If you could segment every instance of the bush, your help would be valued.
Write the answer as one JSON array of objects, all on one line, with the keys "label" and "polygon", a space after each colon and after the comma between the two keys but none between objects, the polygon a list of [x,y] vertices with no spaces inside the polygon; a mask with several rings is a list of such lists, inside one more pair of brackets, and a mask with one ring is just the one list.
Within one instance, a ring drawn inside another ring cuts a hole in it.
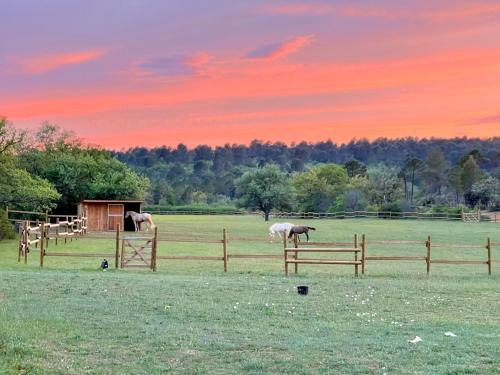
[{"label": "bush", "polygon": [[400,216],[403,211],[401,202],[397,201],[397,202],[388,203],[381,206],[379,212],[379,217],[382,218],[395,218]]},{"label": "bush", "polygon": [[463,208],[459,206],[457,207],[452,207],[445,205],[433,205],[432,208],[432,212],[435,213],[455,214],[460,214],[462,209]]},{"label": "bush", "polygon": [[180,212],[188,214],[192,213],[193,214],[241,214],[247,212],[244,210],[238,209],[234,206],[230,205],[219,206],[213,205],[188,205],[176,206],[154,205],[144,205],[144,211],[152,213],[159,212],[169,213],[169,212],[173,213]]},{"label": "bush", "polygon": [[4,210],[0,210],[0,240],[7,239],[14,239],[15,237],[15,233],[12,225],[8,219],[7,220],[6,214]]}]

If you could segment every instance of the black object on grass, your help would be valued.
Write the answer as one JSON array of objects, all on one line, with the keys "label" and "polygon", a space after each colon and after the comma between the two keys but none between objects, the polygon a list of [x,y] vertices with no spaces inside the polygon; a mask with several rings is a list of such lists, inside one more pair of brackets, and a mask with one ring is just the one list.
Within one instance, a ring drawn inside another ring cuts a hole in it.
[{"label": "black object on grass", "polygon": [[298,294],[303,295],[307,295],[308,293],[308,286],[298,286],[297,288]]},{"label": "black object on grass", "polygon": [[108,269],[109,265],[108,266],[108,262],[105,258],[101,263],[101,269]]}]

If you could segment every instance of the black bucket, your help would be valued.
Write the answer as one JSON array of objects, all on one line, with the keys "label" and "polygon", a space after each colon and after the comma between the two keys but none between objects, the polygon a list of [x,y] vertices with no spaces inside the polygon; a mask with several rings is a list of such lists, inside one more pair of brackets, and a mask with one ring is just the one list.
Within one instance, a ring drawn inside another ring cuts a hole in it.
[{"label": "black bucket", "polygon": [[307,295],[308,293],[308,286],[298,286],[297,288],[298,294],[303,295]]}]

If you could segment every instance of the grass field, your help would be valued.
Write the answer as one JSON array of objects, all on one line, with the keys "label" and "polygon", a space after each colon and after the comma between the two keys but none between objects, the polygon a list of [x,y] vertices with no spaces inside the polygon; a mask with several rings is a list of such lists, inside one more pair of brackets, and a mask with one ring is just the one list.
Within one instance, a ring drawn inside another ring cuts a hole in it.
[{"label": "grass field", "polygon": [[[354,278],[352,266],[300,266],[299,274],[284,277],[282,260],[231,259],[226,275],[221,261],[159,261],[157,274],[142,270],[98,270],[101,258],[45,258],[45,269],[39,270],[37,253],[32,254],[27,265],[17,263],[17,242],[0,242],[0,374],[151,374],[174,373],[201,374],[490,374],[500,373],[500,263],[493,264],[493,275],[488,277],[486,265],[432,265],[430,278],[425,275],[425,262],[370,262],[365,277]],[[424,241],[430,234],[434,243],[485,244],[487,236],[500,243],[500,226],[491,223],[469,224],[452,222],[361,220],[303,220],[318,230],[311,235],[314,241],[350,241],[355,233],[367,235],[369,255],[425,255]],[[155,216],[163,238],[195,236],[214,239],[221,238],[223,226],[229,234],[229,253],[282,254],[282,245],[278,240],[271,244],[266,237],[268,224],[254,216]],[[159,254],[222,255],[222,246],[165,242],[159,242]],[[49,247],[48,251],[114,252],[114,240],[82,239]],[[471,259],[486,260],[486,250],[435,248],[432,258]],[[396,246],[370,245],[370,239],[422,240],[422,245]],[[296,285],[310,285],[309,296],[298,296]],[[417,335],[424,339],[419,344],[407,343]],[[493,253],[494,259],[500,259],[500,250],[498,246]],[[254,237],[253,241],[236,240],[237,237]],[[458,337],[445,337],[447,331],[453,331]]]}]

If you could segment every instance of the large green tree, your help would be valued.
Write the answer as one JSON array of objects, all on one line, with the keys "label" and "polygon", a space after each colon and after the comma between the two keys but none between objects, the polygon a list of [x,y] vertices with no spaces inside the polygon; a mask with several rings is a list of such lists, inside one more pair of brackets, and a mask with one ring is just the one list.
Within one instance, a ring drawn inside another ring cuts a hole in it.
[{"label": "large green tree", "polygon": [[425,165],[421,172],[421,177],[424,182],[428,195],[431,197],[437,194],[438,196],[441,195],[442,187],[446,185],[448,174],[448,163],[445,158],[443,153],[440,148],[436,147],[436,148],[431,149],[427,157]]},{"label": "large green tree", "polygon": [[8,207],[17,209],[41,211],[53,208],[60,195],[48,181],[42,178],[30,175],[25,169],[19,167],[17,164],[16,152],[20,149],[25,139],[24,133],[17,131],[7,123],[6,119],[0,119],[0,207]]},{"label": "large green tree", "polygon": [[293,185],[296,190],[298,203],[303,211],[322,212],[326,212],[335,204],[337,196],[342,193],[348,182],[348,177],[347,172],[342,166],[335,164],[326,164],[312,169],[307,172],[295,175],[293,179]]},{"label": "large green tree", "polygon": [[141,199],[145,197],[149,182],[148,178],[139,176],[124,164],[112,157],[108,151],[86,146],[66,132],[53,125],[44,124],[37,134],[30,147],[23,151],[19,156],[21,165],[31,174],[50,181],[62,195],[57,204],[59,211],[74,212],[75,207],[82,199]]},{"label": "large green tree", "polygon": [[272,209],[287,209],[291,207],[292,197],[292,193],[288,179],[288,175],[280,170],[276,165],[268,165],[267,166],[249,171],[243,174],[240,178],[236,180],[236,195],[239,199],[239,205],[246,208],[259,210],[263,211],[266,222],[269,220],[269,215]]}]

